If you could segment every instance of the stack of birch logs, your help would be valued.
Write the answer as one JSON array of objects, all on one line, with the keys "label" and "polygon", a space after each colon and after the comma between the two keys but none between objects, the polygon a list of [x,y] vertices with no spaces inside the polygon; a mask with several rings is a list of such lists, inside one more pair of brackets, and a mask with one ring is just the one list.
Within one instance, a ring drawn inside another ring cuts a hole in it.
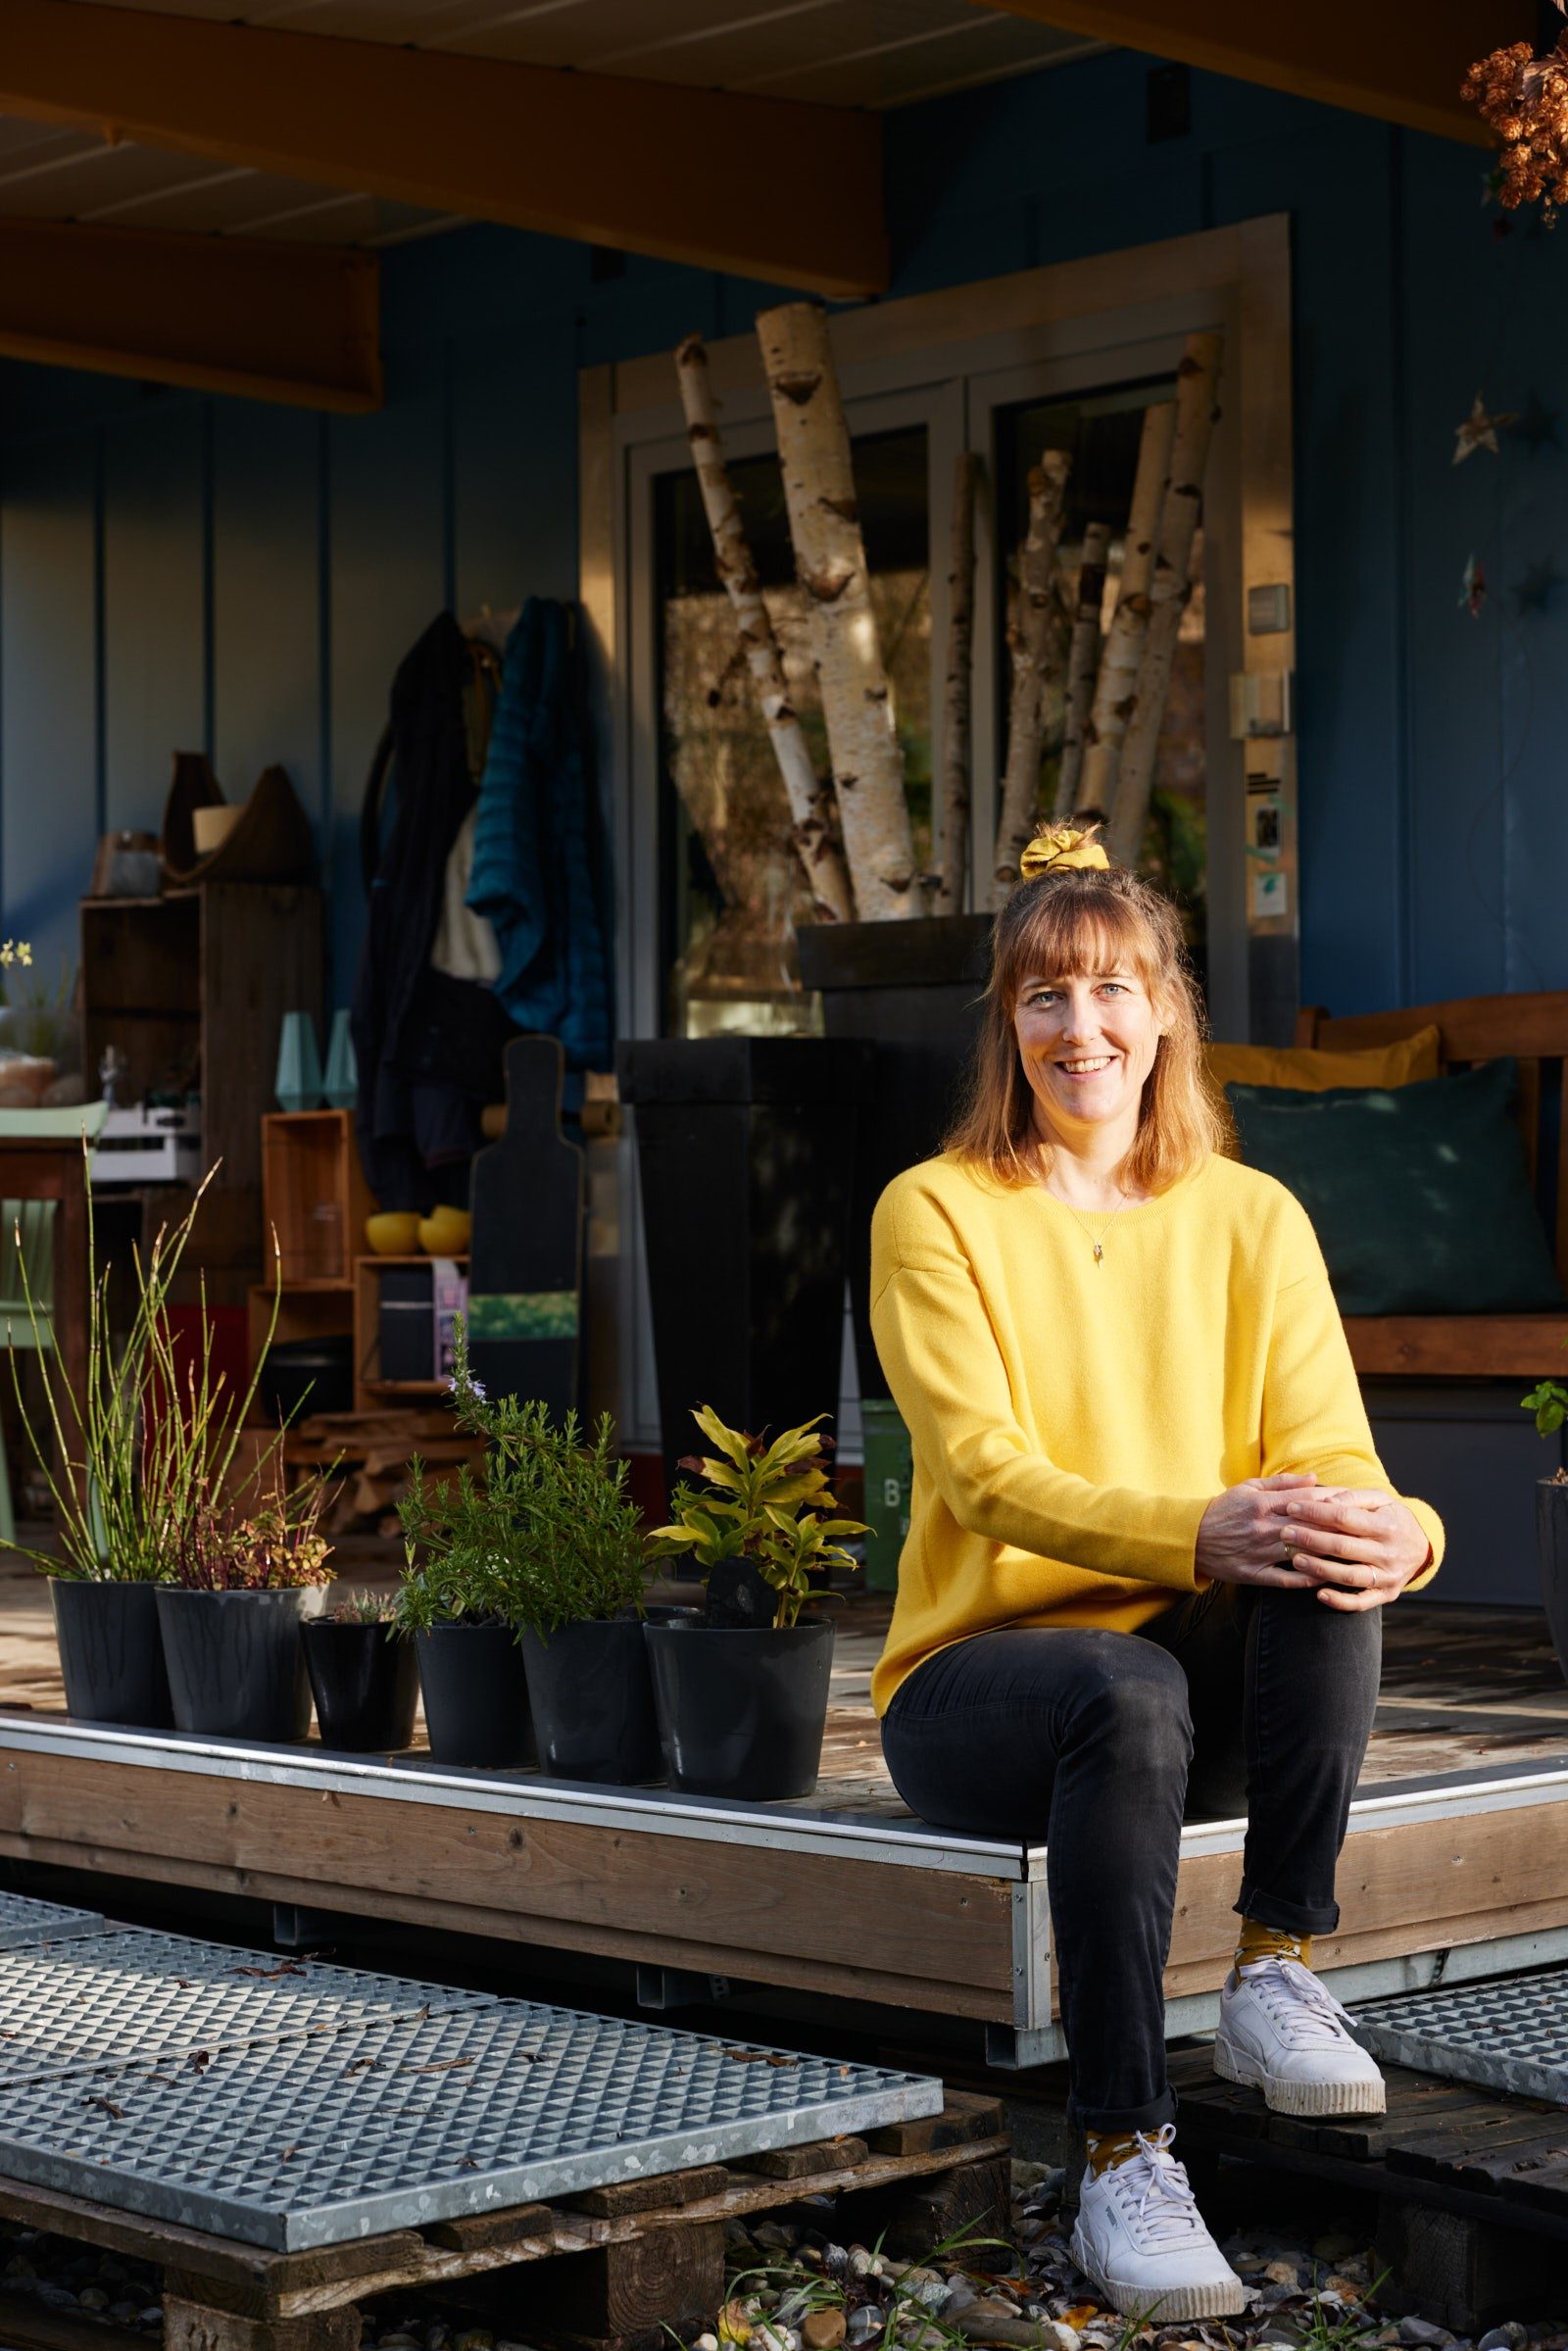
[{"label": "stack of birch logs", "polygon": [[[797,302],[760,314],[757,325],[775,424],[798,580],[805,596],[829,749],[832,788],[819,780],[800,719],[790,703],[782,658],[728,474],[702,337],[687,336],[674,357],[715,563],[787,794],[793,847],[820,921],[903,919],[933,911],[963,910],[972,792],[969,759],[977,461],[967,452],[957,460],[953,522],[940,873],[919,873],[886,670],[879,646],[855,489],[851,444],[823,310]],[[992,905],[1004,904],[1036,822],[1046,698],[1059,684],[1064,706],[1063,747],[1054,815],[1092,809],[1105,814],[1114,860],[1135,863],[1147,819],[1160,728],[1185,606],[1222,351],[1218,334],[1190,335],[1176,376],[1175,397],[1146,411],[1115,609],[1102,648],[1100,624],[1110,534],[1102,522],[1088,525],[1062,628],[1056,560],[1067,503],[1070,458],[1049,451],[1029,476],[1029,515],[1008,640],[1011,671],[1008,739],[991,878]]]}]

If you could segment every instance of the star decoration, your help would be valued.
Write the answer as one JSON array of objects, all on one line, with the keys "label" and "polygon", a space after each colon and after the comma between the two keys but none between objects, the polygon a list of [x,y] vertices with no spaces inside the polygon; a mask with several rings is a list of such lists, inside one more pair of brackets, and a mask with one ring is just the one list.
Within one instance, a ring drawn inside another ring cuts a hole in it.
[{"label": "star decoration", "polygon": [[1473,552],[1468,558],[1462,578],[1461,594],[1458,600],[1459,609],[1467,611],[1472,618],[1479,618],[1488,593],[1487,578],[1483,563]]},{"label": "star decoration", "polygon": [[1517,421],[1515,414],[1511,412],[1493,415],[1487,411],[1482,393],[1478,391],[1469,416],[1455,429],[1456,445],[1452,461],[1457,466],[1478,449],[1484,448],[1499,455],[1497,433]]},{"label": "star decoration", "polygon": [[1513,591],[1517,611],[1521,616],[1531,612],[1544,612],[1548,609],[1557,590],[1568,584],[1568,579],[1557,569],[1553,561],[1548,557],[1532,564]]},{"label": "star decoration", "polygon": [[1533,458],[1545,446],[1558,447],[1558,412],[1545,407],[1537,391],[1531,389],[1525,410],[1516,420],[1516,437]]}]

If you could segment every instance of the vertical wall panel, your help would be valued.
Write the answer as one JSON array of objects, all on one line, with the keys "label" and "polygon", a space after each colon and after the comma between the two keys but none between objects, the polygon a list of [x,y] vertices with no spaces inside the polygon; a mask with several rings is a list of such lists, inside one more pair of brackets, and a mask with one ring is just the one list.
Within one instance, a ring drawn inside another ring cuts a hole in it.
[{"label": "vertical wall panel", "polygon": [[386,719],[392,676],[400,660],[444,605],[443,416],[440,395],[427,391],[371,416],[332,420],[330,447],[330,683],[333,837],[331,847],[333,991],[336,1003],[348,1002],[365,906],[360,873],[359,817],[365,778]]},{"label": "vertical wall panel", "polygon": [[576,593],[575,466],[561,464],[561,451],[574,445],[576,429],[576,368],[572,319],[549,318],[527,336],[526,348],[453,378],[451,431],[457,599],[460,617],[487,603],[498,610],[515,607],[529,594],[568,599]]},{"label": "vertical wall panel", "polygon": [[0,543],[0,754],[4,932],[31,939],[43,972],[52,980],[64,955],[74,961],[77,932],[76,902],[88,879],[96,845],[95,569],[95,445],[91,433],[12,453],[5,467],[5,504]]},{"label": "vertical wall panel", "polygon": [[108,826],[159,829],[173,751],[204,747],[203,404],[182,395],[150,396],[143,412],[122,419],[104,435],[104,550],[105,809]]},{"label": "vertical wall panel", "polygon": [[230,801],[244,797],[267,764],[282,764],[318,829],[322,811],[319,491],[320,424],[310,414],[219,402],[215,414],[213,549],[216,768]]}]

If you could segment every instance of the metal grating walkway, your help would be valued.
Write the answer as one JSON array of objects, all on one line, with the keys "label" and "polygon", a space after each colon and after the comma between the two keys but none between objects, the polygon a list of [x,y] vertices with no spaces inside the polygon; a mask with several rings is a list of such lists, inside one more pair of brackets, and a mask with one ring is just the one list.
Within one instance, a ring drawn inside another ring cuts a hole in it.
[{"label": "metal grating walkway", "polygon": [[144,1931],[109,1929],[98,1936],[60,1947],[0,1951],[0,2088],[103,2062],[185,2062],[198,2053],[399,2022],[412,2025],[439,2011],[494,2005],[494,1996]]},{"label": "metal grating walkway", "polygon": [[285,2252],[852,2132],[942,2110],[938,2081],[427,1984],[114,1926],[91,1913],[0,1895],[0,2175]]},{"label": "metal grating walkway", "polygon": [[1351,2011],[1355,2035],[1380,2059],[1494,2089],[1515,2092],[1568,2105],[1568,1969],[1559,1968],[1538,1974],[1478,1982],[1359,2006]]},{"label": "metal grating walkway", "polygon": [[108,1929],[108,1923],[100,1913],[0,1891],[0,1951],[22,1946],[103,1935]]},{"label": "metal grating walkway", "polygon": [[529,2003],[510,2001],[431,2018],[412,2028],[384,2026],[216,2056],[198,2073],[138,2066],[82,2073],[0,2090],[0,2172],[31,2182],[280,2250],[295,2250],[826,2137],[941,2110],[938,2082]]}]

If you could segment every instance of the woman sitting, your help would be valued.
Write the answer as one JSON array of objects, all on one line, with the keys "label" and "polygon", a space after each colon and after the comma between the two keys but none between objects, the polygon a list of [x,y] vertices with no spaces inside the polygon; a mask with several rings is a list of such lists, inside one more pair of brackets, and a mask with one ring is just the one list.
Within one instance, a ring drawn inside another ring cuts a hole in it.
[{"label": "woman sitting", "polygon": [[1112,2307],[1176,2319],[1239,2313],[1244,2291],[1199,2216],[1173,2142],[1161,1997],[1184,1815],[1248,1815],[1235,1963],[1222,1990],[1215,2069],[1292,2114],[1381,2112],[1383,2081],[1311,1968],[1312,1937],[1336,1930],[1335,1869],[1378,1697],[1382,1606],[1437,1570],[1444,1531],[1429,1505],[1395,1495],[1379,1462],[1319,1248],[1304,1209],[1277,1181],[1228,1156],[1226,1125],[1202,1076],[1200,1011],[1174,909],[1086,834],[1054,828],[1026,850],[1020,883],[1000,917],[971,1100],[943,1154],[899,1176],[880,1200],[873,1228],[873,1327],[883,1366],[913,1442],[913,1499],[893,1622],[872,1685],[891,1777],[909,1807],[939,1828],[1046,1843],[1056,1969],[1076,2116],[1088,2137],[1074,2257]]}]

